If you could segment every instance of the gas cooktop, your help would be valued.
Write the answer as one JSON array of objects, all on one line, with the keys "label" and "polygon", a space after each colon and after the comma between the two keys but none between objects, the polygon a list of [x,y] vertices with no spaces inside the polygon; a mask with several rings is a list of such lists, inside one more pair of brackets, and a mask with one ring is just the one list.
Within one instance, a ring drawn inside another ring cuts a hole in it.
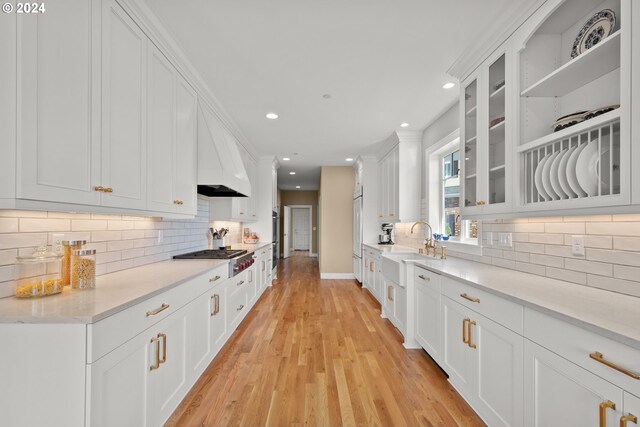
[{"label": "gas cooktop", "polygon": [[202,250],[189,253],[174,256],[173,259],[231,259],[245,254],[248,252],[245,250]]}]

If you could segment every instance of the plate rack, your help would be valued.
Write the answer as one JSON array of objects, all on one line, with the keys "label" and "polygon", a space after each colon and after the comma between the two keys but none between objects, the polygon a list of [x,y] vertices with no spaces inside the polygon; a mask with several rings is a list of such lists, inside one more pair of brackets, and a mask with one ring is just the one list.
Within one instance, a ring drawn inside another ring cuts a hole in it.
[{"label": "plate rack", "polygon": [[589,199],[620,195],[620,113],[612,112],[547,136],[522,146],[518,149],[524,178],[522,192],[525,205],[540,204],[575,199]]}]

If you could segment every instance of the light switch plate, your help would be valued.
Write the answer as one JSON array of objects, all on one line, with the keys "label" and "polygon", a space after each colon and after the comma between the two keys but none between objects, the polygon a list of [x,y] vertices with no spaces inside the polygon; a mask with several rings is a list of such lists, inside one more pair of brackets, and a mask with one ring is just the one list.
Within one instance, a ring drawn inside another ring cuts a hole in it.
[{"label": "light switch plate", "polygon": [[584,256],[585,254],[585,249],[584,236],[579,235],[575,235],[573,236],[572,237],[572,255],[575,256]]},{"label": "light switch plate", "polygon": [[512,233],[504,232],[500,232],[502,233],[498,233],[498,246],[503,247],[512,247]]}]

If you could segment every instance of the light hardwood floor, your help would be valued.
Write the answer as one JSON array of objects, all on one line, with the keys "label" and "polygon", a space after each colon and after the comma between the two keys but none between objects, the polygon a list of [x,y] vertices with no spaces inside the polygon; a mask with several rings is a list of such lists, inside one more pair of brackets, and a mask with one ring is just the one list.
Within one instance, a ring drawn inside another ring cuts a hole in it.
[{"label": "light hardwood floor", "polygon": [[401,336],[388,320],[380,318],[380,305],[353,280],[319,280],[317,258],[296,256],[280,262],[279,279],[268,289],[202,376],[166,424],[170,426],[465,426],[481,426],[485,425],[448,383],[445,375],[423,350],[404,350]]}]

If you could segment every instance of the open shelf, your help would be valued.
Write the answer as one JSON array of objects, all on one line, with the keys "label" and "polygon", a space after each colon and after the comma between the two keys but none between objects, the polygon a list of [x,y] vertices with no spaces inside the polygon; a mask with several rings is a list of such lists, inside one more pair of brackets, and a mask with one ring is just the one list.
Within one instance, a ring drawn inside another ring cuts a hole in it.
[{"label": "open shelf", "polygon": [[620,56],[621,30],[618,30],[598,44],[562,66],[521,92],[521,97],[561,97],[620,67]]},{"label": "open shelf", "polygon": [[468,116],[474,115],[477,109],[477,105],[475,105],[465,113],[467,117]]},{"label": "open shelf", "polygon": [[524,144],[517,148],[517,152],[524,152],[543,145],[560,140],[565,139],[571,136],[582,132],[587,129],[598,127],[608,122],[619,120],[621,114],[620,107],[618,109],[611,111],[562,130],[544,136]]},{"label": "open shelf", "polygon": [[489,131],[495,131],[501,129],[499,128],[503,128],[506,122],[506,120],[504,120],[494,125],[489,128]]},{"label": "open shelf", "polygon": [[477,136],[474,136],[470,138],[465,141],[466,144],[471,144],[476,142],[477,138]]},{"label": "open shelf", "polygon": [[490,172],[493,173],[506,170],[505,169],[505,164],[501,165],[490,168]]},{"label": "open shelf", "polygon": [[490,94],[490,98],[495,98],[504,97],[505,89],[506,85],[502,85],[501,87]]}]

